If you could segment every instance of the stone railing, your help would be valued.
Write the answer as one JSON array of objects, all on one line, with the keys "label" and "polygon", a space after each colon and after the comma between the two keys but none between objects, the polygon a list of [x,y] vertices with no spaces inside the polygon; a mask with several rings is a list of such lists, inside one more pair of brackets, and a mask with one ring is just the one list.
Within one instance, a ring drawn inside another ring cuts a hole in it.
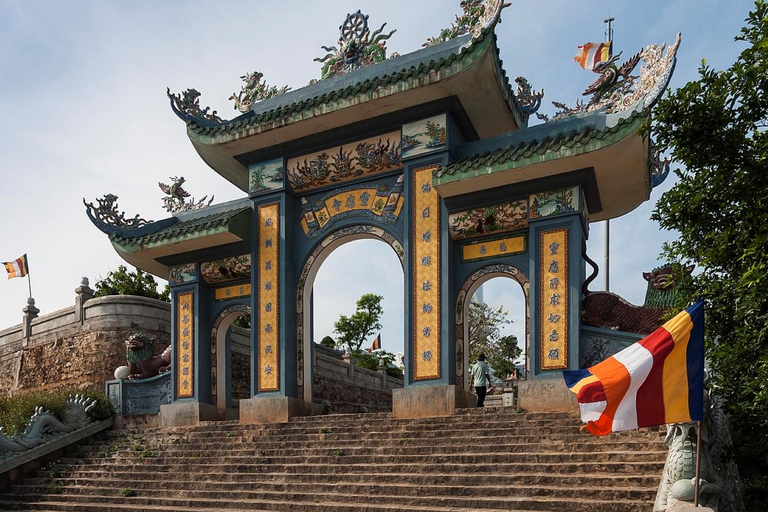
[{"label": "stone railing", "polygon": [[91,386],[101,389],[105,381],[111,378],[115,368],[126,363],[124,341],[131,332],[142,331],[158,340],[158,346],[166,347],[169,343],[170,304],[158,300],[134,296],[110,296],[94,298],[85,278],[76,291],[75,305],[40,317],[25,307],[23,323],[0,331],[0,393],[13,393],[23,390],[64,386]]},{"label": "stone railing", "polygon": [[368,370],[354,365],[353,357],[349,354],[342,354],[337,351],[315,344],[314,349],[315,372],[314,377],[314,401],[327,403],[333,412],[361,412],[392,411],[392,389],[403,388],[403,380],[386,375],[386,368],[380,367],[378,371]]}]

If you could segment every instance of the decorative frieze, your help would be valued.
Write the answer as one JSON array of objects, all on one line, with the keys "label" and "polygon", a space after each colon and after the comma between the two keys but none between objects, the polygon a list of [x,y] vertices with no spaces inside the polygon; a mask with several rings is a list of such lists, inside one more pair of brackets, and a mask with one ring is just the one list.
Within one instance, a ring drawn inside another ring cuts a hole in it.
[{"label": "decorative frieze", "polygon": [[448,217],[449,233],[454,240],[459,240],[484,236],[495,233],[499,233],[528,228],[528,207],[527,198],[519,200],[505,202],[490,206],[477,208],[452,214]]},{"label": "decorative frieze", "polygon": [[579,203],[580,195],[578,187],[569,187],[556,190],[537,193],[530,195],[530,219],[534,219],[579,211]]},{"label": "decorative frieze", "polygon": [[328,185],[334,185],[360,177],[395,170],[401,167],[400,132],[399,131],[354,142],[289,159],[287,163],[287,179],[294,191],[302,191]]},{"label": "decorative frieze", "polygon": [[539,258],[540,336],[541,341],[540,362],[541,370],[547,370],[566,369],[568,358],[568,296],[569,292],[568,271],[568,227],[540,232]]},{"label": "decorative frieze", "polygon": [[413,372],[415,380],[440,379],[440,340],[441,336],[440,325],[440,203],[439,195],[432,186],[432,172],[440,166],[437,165],[415,169],[413,177],[413,191],[414,218],[412,247],[413,255],[412,267],[413,283],[413,347]]},{"label": "decorative frieze", "polygon": [[256,193],[282,189],[284,185],[284,162],[282,158],[278,158],[249,165],[249,182],[248,191],[252,194]]},{"label": "decorative frieze", "polygon": [[402,156],[404,160],[411,157],[436,151],[444,150],[447,146],[447,117],[445,113],[432,117],[403,125],[402,130]]},{"label": "decorative frieze", "polygon": [[198,276],[196,264],[194,263],[187,264],[170,267],[169,280],[170,284],[183,284],[197,281]]},{"label": "decorative frieze", "polygon": [[258,284],[259,288],[257,306],[258,330],[256,335],[259,366],[258,391],[279,391],[279,282],[280,260],[279,255],[280,233],[280,207],[279,203],[258,206]]},{"label": "decorative frieze", "polygon": [[214,284],[241,279],[246,279],[250,278],[251,272],[251,254],[245,254],[244,255],[234,256],[202,263],[200,267],[202,277],[208,284]]}]

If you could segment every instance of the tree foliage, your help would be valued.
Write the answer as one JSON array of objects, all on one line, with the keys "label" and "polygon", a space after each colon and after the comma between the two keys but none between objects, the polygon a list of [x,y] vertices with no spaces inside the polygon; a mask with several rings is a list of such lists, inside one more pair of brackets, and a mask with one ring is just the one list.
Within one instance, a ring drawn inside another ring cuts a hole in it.
[{"label": "tree foliage", "polygon": [[343,315],[334,323],[334,332],[339,335],[336,341],[339,346],[344,347],[349,347],[351,351],[360,350],[363,343],[369,341],[371,335],[380,330],[382,327],[380,320],[383,310],[381,303],[383,297],[379,295],[370,293],[362,295],[356,304],[356,312],[350,317]]},{"label": "tree foliage", "polygon": [[320,342],[320,345],[330,349],[335,349],[336,347],[336,342],[333,338],[329,336],[325,336]]},{"label": "tree foliage", "polygon": [[152,298],[170,302],[170,290],[168,286],[161,292],[157,291],[157,283],[153,276],[139,269],[134,272],[127,269],[125,265],[120,265],[117,269],[109,272],[106,277],[101,279],[95,283],[95,297],[114,295],[132,295]]},{"label": "tree foliage", "polygon": [[502,378],[511,373],[515,367],[514,361],[522,354],[515,335],[501,336],[501,326],[511,323],[507,318],[507,313],[502,306],[495,309],[484,303],[472,301],[469,306],[468,316],[469,336],[469,361],[475,361],[480,353],[484,353],[496,376]]},{"label": "tree foliage", "polygon": [[768,9],[764,0],[758,0],[736,41],[748,45],[729,69],[718,72],[702,61],[698,78],[663,99],[656,108],[656,123],[653,128],[659,145],[670,149],[674,161],[684,166],[676,172],[679,181],[659,199],[652,217],[665,229],[680,231],[680,237],[664,246],[664,255],[680,262],[694,262],[701,272],[694,276],[678,276],[683,282],[679,307],[700,299],[707,299],[706,322],[707,356],[717,384],[744,439],[763,439],[761,454],[750,453],[768,466],[768,332],[768,178]]},{"label": "tree foliage", "polygon": [[380,362],[383,361],[387,375],[397,378],[402,379],[404,374],[402,369],[393,364],[396,359],[396,355],[381,349],[369,354],[366,350],[356,350],[353,352],[354,364],[357,366],[378,372]]}]

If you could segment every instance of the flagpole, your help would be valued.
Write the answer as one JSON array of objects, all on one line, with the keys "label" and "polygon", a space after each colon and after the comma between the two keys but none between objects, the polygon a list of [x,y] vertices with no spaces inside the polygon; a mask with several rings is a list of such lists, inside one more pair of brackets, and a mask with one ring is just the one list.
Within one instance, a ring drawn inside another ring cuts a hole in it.
[{"label": "flagpole", "polygon": [[700,473],[701,461],[700,457],[701,447],[701,421],[697,421],[697,435],[696,458],[695,487],[695,495],[694,508],[698,507],[699,503],[700,481]]},{"label": "flagpole", "polygon": [[29,298],[32,298],[31,285],[31,279],[29,273],[27,273],[28,280],[29,292]]},{"label": "flagpole", "polygon": [[[610,220],[606,218],[605,222],[604,245],[604,285],[605,291],[610,291],[609,285],[610,257]],[[616,20],[612,16],[611,18],[609,10],[609,17],[603,21],[607,26],[605,34],[607,43],[609,43],[609,60],[613,55],[613,36],[612,21]]]}]

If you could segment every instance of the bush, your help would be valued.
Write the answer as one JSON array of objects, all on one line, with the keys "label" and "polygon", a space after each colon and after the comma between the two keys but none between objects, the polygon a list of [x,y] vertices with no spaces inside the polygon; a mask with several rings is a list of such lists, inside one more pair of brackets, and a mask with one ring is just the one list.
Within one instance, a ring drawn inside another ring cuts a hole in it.
[{"label": "bush", "polygon": [[36,407],[42,406],[44,410],[50,411],[57,419],[62,419],[62,415],[65,409],[66,400],[70,394],[81,394],[96,400],[96,404],[88,413],[91,418],[98,421],[111,417],[115,412],[112,404],[103,393],[88,391],[78,391],[70,389],[59,389],[53,390],[27,392],[12,396],[0,396],[0,424],[9,434],[17,430],[22,433],[33,414]]},{"label": "bush", "polygon": [[358,349],[353,352],[355,365],[364,368],[375,371],[378,371],[380,358],[384,360],[387,375],[391,376],[395,378],[403,379],[404,375],[402,370],[399,368],[392,365],[395,359],[395,354],[382,350],[372,353]]}]

